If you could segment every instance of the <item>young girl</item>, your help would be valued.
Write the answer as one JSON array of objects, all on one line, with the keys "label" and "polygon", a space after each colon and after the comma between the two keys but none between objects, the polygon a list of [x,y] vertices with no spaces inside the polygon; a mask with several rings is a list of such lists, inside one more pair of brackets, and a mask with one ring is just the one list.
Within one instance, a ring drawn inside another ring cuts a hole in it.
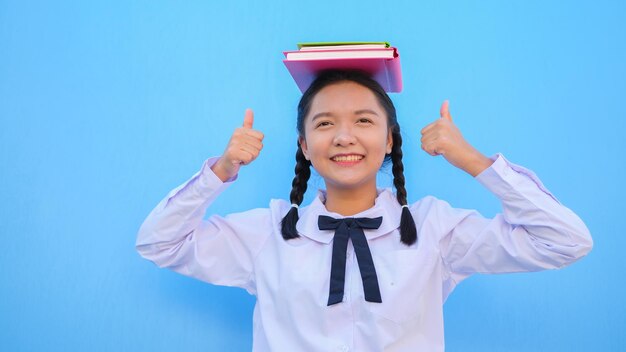
[{"label": "young girl", "polygon": [[[246,110],[243,126],[234,132],[222,156],[207,159],[201,170],[188,181],[168,194],[147,217],[138,234],[137,251],[157,265],[213,284],[243,287],[257,298],[253,321],[253,351],[444,351],[443,304],[456,285],[473,273],[506,273],[561,268],[586,255],[592,249],[592,240],[584,223],[549,192],[531,171],[508,161],[499,153],[489,159],[468,144],[452,121],[446,101],[441,108],[441,118],[422,129],[422,149],[432,156],[441,155],[453,165],[467,172],[502,201],[503,211],[492,219],[483,218],[477,211],[452,208],[448,203],[430,196],[408,205],[403,171],[400,129],[392,101],[378,83],[365,74],[354,71],[329,71],[320,75],[303,95],[298,107],[298,143],[296,173],[289,201],[272,199],[268,208],[251,210],[222,217],[215,215],[203,221],[207,208],[237,177],[240,167],[256,160],[262,148],[263,133],[253,129],[253,111]],[[300,207],[310,173],[310,165],[324,178],[326,186],[308,206]],[[376,175],[382,164],[391,161],[396,191],[377,188]]]}]

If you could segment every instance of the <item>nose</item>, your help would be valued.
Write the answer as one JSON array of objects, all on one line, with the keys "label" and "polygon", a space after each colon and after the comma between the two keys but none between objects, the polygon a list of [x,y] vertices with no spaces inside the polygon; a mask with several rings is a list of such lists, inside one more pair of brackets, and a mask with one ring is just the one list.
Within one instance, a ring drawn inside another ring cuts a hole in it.
[{"label": "nose", "polygon": [[351,128],[349,127],[343,127],[338,129],[333,141],[334,146],[347,146],[352,145],[356,143],[356,138]]}]

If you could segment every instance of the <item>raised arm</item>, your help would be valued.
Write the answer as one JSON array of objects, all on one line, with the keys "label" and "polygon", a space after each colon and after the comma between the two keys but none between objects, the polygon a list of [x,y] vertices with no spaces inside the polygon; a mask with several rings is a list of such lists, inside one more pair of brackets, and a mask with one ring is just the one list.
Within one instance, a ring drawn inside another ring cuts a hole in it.
[{"label": "raised arm", "polygon": [[533,172],[521,166],[511,163],[500,154],[488,159],[466,142],[452,121],[446,101],[441,107],[441,118],[422,129],[422,149],[433,156],[442,155],[452,164],[470,174],[502,201],[503,212],[492,219],[486,218],[474,210],[452,208],[448,203],[437,200],[431,209],[433,218],[438,219],[433,230],[440,234],[440,246],[442,257],[457,283],[471,273],[495,273],[529,271],[559,268],[572,263],[588,253],[594,245],[589,232],[581,219],[552,195]]},{"label": "raised arm", "polygon": [[499,198],[502,204],[502,212],[490,219],[484,217],[475,210],[455,209],[440,200],[437,205],[437,218],[442,219],[439,225],[442,236],[440,242],[442,256],[452,272],[458,274],[518,272],[560,268],[570,264],[586,255],[594,247],[591,235],[582,220],[572,211],[560,203],[543,185],[536,175],[529,170],[509,162],[501,155],[496,155],[494,164],[476,177],[478,181]]},{"label": "raised arm", "polygon": [[[164,268],[214,284],[243,287],[253,292],[253,261],[272,228],[269,209],[256,209],[223,217],[214,215],[203,221],[207,208],[226,188],[236,180],[240,163],[247,164],[256,158],[260,149],[249,145],[249,132],[240,129],[251,129],[251,111],[247,111],[245,124],[250,124],[235,131],[224,154],[220,157],[211,158],[205,161],[201,170],[189,180],[170,192],[151,212],[140,227],[136,242],[136,249],[145,258]],[[221,160],[234,167],[217,170],[226,170],[226,174],[219,175],[213,170]]]}]

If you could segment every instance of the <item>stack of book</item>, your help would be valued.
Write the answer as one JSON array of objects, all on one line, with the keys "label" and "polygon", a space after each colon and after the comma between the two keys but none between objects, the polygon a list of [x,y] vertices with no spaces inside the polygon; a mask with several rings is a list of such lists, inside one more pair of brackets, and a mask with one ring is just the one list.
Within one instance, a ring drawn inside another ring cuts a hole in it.
[{"label": "stack of book", "polygon": [[391,46],[386,42],[324,42],[320,43],[298,43],[299,50],[283,52],[285,56],[284,63],[301,91],[305,91],[321,71],[329,69],[355,69],[367,72],[388,92],[400,92],[402,88],[402,80],[400,60],[397,48]]}]

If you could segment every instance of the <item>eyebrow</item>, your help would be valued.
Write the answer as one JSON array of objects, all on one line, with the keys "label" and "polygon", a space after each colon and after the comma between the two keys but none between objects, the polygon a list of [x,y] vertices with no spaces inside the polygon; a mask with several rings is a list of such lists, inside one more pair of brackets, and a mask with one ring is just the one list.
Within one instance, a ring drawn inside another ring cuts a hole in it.
[{"label": "eyebrow", "polygon": [[[378,114],[374,111],[370,109],[362,109],[354,111],[354,115],[365,114],[370,114],[378,116]],[[335,117],[333,116],[335,115],[330,112],[323,112],[315,114],[311,120],[312,122],[316,119],[322,117]]]}]

